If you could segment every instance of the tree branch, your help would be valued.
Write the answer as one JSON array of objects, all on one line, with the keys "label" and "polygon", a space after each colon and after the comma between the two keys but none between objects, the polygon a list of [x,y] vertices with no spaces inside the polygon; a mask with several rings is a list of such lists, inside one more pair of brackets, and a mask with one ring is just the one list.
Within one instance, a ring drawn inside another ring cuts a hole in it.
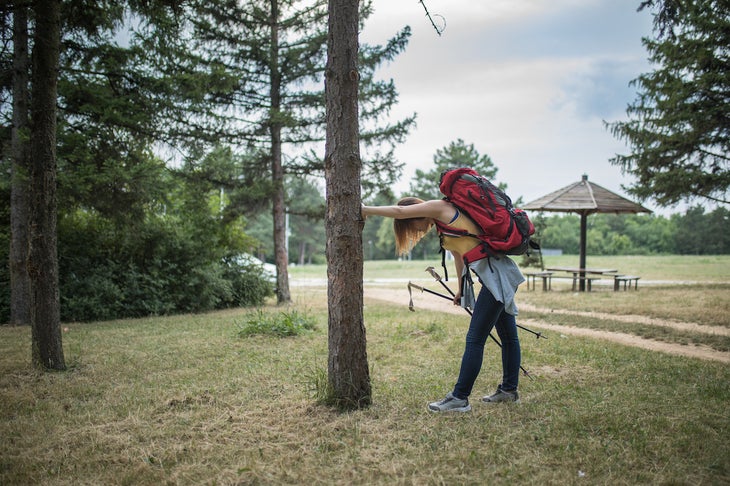
[{"label": "tree branch", "polygon": [[439,28],[435,23],[423,0],[419,0],[419,4],[420,2],[422,4],[428,18],[438,35],[441,36],[442,32],[445,30],[445,20],[442,16],[438,15],[440,17],[444,20],[444,24],[442,28]]}]

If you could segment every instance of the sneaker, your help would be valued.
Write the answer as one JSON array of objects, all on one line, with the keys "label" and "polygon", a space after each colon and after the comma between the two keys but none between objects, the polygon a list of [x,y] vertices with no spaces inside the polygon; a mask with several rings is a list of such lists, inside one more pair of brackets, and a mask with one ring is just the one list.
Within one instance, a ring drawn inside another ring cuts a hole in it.
[{"label": "sneaker", "polygon": [[519,395],[517,390],[509,391],[503,390],[500,384],[496,391],[493,395],[485,396],[482,399],[482,401],[490,403],[509,402],[519,402]]},{"label": "sneaker", "polygon": [[459,399],[453,396],[450,391],[443,400],[431,403],[428,406],[429,410],[433,412],[467,412],[471,410],[471,406],[469,404],[468,399]]}]

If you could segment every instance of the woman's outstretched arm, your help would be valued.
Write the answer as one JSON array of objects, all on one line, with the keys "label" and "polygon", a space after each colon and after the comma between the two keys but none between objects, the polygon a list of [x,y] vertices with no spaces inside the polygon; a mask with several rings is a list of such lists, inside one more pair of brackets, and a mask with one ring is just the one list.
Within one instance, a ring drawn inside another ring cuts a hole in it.
[{"label": "woman's outstretched arm", "polygon": [[430,200],[422,203],[405,206],[392,205],[388,206],[362,206],[362,214],[364,217],[371,216],[381,216],[396,219],[423,218],[431,218],[446,222],[450,221],[454,214],[454,209],[451,204],[443,200]]}]

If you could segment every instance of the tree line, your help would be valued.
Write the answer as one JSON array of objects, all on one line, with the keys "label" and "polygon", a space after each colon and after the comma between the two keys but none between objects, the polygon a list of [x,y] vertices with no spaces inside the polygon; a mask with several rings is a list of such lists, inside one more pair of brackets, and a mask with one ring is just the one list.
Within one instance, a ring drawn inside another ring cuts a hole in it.
[{"label": "tree line", "polygon": [[[596,255],[706,254],[730,254],[730,211],[722,205],[709,212],[702,206],[696,205],[686,210],[684,214],[676,213],[668,217],[651,214],[591,214],[587,220],[587,252]],[[489,156],[480,154],[473,145],[458,139],[434,153],[433,168],[428,171],[417,171],[406,195],[418,197],[425,200],[443,197],[438,190],[438,182],[442,171],[450,167],[466,166],[472,167],[495,182],[499,182],[498,169]],[[535,238],[543,248],[558,249],[567,254],[579,254],[580,220],[579,215],[528,212],[536,228]],[[395,257],[395,246],[391,221],[374,219],[366,222],[363,233],[365,259],[390,259]],[[437,236],[431,233],[412,250],[411,259],[433,259],[439,253],[439,244]],[[374,198],[372,204],[394,204],[398,198],[386,191]],[[510,194],[509,186],[498,184]],[[514,202],[518,205],[523,201],[518,197]]]},{"label": "tree line", "polygon": [[[305,203],[306,191],[324,177],[325,105],[324,77],[327,45],[327,1],[248,0],[120,2],[79,0],[31,2],[19,0],[3,3],[0,12],[2,39],[0,46],[0,198],[11,203],[0,207],[0,260],[10,263],[0,268],[0,322],[30,323],[33,298],[27,293],[49,282],[47,296],[60,302],[56,311],[62,320],[86,320],[205,310],[238,305],[255,305],[274,292],[279,303],[289,302],[287,223],[296,224],[303,238],[314,217],[322,223],[324,201]],[[411,33],[406,26],[383,45],[361,45],[358,54],[360,132],[362,144],[363,189],[366,194],[394,183],[403,168],[392,152],[414,124],[415,115],[393,121],[385,116],[398,97],[393,81],[376,77],[378,67],[404,51]],[[259,271],[239,262],[242,253],[258,253],[277,264],[276,282],[261,281]],[[47,254],[54,264],[30,265],[29,241],[48,242]],[[31,205],[40,195],[47,199],[48,226],[30,223],[33,215],[41,214]],[[47,119],[56,122],[44,130],[54,140],[40,144],[40,121]],[[360,2],[359,21],[365,22],[372,11],[371,2]],[[44,113],[31,111],[31,102],[47,101]],[[49,150],[47,159],[32,156],[30,151],[42,147]],[[46,160],[46,164],[34,173],[31,162]],[[311,252],[302,241],[300,253]],[[43,41],[49,32],[54,44]],[[24,284],[35,277],[35,285]]]},{"label": "tree line", "polygon": [[[108,221],[93,212],[79,211],[64,215],[59,221],[59,265],[62,318],[66,321],[99,320],[176,312],[194,312],[240,305],[257,305],[272,294],[272,284],[261,278],[260,269],[250,262],[235,260],[236,253],[247,252],[269,262],[274,260],[274,246],[271,237],[272,217],[270,204],[262,204],[258,212],[245,219],[231,217],[226,213],[236,196],[218,182],[235,179],[244,168],[244,161],[229,150],[219,148],[193,167],[185,167],[171,172],[161,162],[149,176],[163,192],[164,208],[149,212],[140,210],[123,221]],[[693,206],[683,214],[662,215],[596,214],[588,217],[587,250],[593,255],[730,254],[730,211],[721,207],[708,212],[701,206]],[[286,201],[296,201],[296,206],[287,209],[286,225],[288,265],[325,264],[326,231],[322,222],[325,201],[319,179],[291,176],[286,183]],[[498,169],[489,156],[480,154],[473,146],[459,139],[435,152],[432,170],[418,171],[407,193],[424,199],[439,198],[438,181],[441,171],[448,167],[470,166],[498,182]],[[537,230],[535,238],[543,248],[558,249],[567,254],[577,254],[579,246],[579,216],[570,214],[530,213]],[[396,258],[391,221],[373,217],[365,222],[362,239],[364,260],[386,260]],[[439,258],[438,237],[432,232],[413,249],[411,259]],[[400,196],[387,189],[367,197],[371,204],[394,204]],[[0,294],[0,322],[6,322],[10,315],[9,285]],[[0,257],[7,258],[8,224],[0,235]],[[0,281],[9,281],[8,266],[1,266]],[[0,216],[0,221],[9,222],[9,214],[6,210]]]},{"label": "tree line", "polygon": [[[595,255],[715,254],[730,254],[730,210],[721,206],[710,211],[699,204],[668,216],[653,214],[594,214],[587,218],[587,251]],[[325,264],[324,251],[326,242],[320,216],[325,201],[317,181],[297,180],[289,184],[290,198],[299,201],[299,211],[293,211],[289,220],[289,264]],[[441,198],[437,186],[441,171],[448,167],[461,166],[473,167],[498,182],[498,169],[489,156],[480,154],[473,145],[458,139],[434,153],[432,170],[418,170],[407,192],[398,196],[389,189],[367,198],[369,204],[394,204],[400,197],[414,195],[423,199]],[[579,215],[529,212],[537,232],[535,238],[544,248],[557,249],[566,254],[579,254]],[[391,221],[377,218],[366,220],[363,230],[363,250],[365,260],[385,260],[395,258],[395,246]],[[248,222],[247,234],[256,238],[259,242],[256,252],[261,258],[270,260],[273,251],[271,242],[266,238],[271,216],[265,212]],[[430,259],[438,255],[439,247],[436,234],[430,234],[414,249],[411,258]],[[499,185],[510,193],[509,186]],[[517,205],[522,202],[518,196]]]},{"label": "tree line", "polygon": [[[730,211],[721,207],[708,212],[701,206],[694,206],[682,214],[678,213],[666,217],[661,215],[607,214],[594,214],[587,218],[587,252],[592,255],[648,255],[669,254],[692,255],[730,254],[730,237],[727,230],[730,226]],[[560,215],[530,212],[530,217],[536,227],[535,240],[545,249],[554,249],[566,254],[578,254],[580,238],[580,216],[572,214]],[[392,237],[392,224],[373,221],[366,224],[364,238],[366,259],[391,259],[395,257],[395,243]],[[432,259],[438,255],[439,245],[435,235],[431,235],[414,248],[411,259]]]}]

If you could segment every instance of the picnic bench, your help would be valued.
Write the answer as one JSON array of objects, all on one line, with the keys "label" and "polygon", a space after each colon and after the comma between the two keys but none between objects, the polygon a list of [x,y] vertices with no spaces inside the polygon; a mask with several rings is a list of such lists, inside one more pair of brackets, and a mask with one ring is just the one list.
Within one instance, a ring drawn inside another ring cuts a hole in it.
[{"label": "picnic bench", "polygon": [[638,280],[642,277],[630,275],[614,275],[614,291],[618,291],[620,288],[622,282],[623,284],[623,290],[630,290],[633,282],[634,290],[638,290]]},{"label": "picnic bench", "polygon": [[536,290],[536,278],[542,278],[542,290],[545,291],[551,290],[551,279],[553,272],[545,271],[539,272],[526,272],[523,274],[526,278],[527,284],[527,289],[530,290],[530,282],[532,282],[532,290]]},{"label": "picnic bench", "polygon": [[[567,279],[572,279],[572,291],[576,291],[578,287],[578,283],[582,281],[586,283],[586,290],[590,292],[592,289],[592,285],[593,281],[598,280],[606,276],[615,276],[619,270],[613,269],[596,269],[584,268],[586,269],[567,267],[555,267],[553,268],[547,268],[547,272],[553,272],[550,278]],[[555,275],[555,272],[563,272],[564,275],[559,274]]]}]

